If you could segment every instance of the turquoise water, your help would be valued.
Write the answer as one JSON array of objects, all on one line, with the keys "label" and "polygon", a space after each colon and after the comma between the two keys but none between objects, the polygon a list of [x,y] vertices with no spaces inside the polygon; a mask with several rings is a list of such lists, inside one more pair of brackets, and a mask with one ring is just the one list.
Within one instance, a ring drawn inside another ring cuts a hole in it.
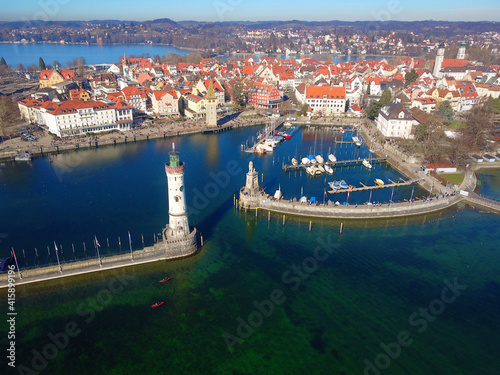
[{"label": "turquoise water", "polygon": [[[240,154],[238,146],[257,132],[257,127],[209,136],[195,135],[174,140],[186,165],[186,188],[191,220],[203,234],[206,243],[199,255],[184,260],[151,264],[91,275],[17,287],[16,362],[29,367],[36,352],[52,358],[41,364],[43,374],[132,374],[136,373],[243,374],[364,374],[367,360],[382,374],[497,374],[500,363],[498,356],[500,297],[499,253],[500,218],[496,215],[485,214],[460,206],[441,213],[408,219],[345,221],[343,233],[339,233],[340,220],[315,220],[310,233],[308,218],[289,218],[283,227],[281,216],[239,212],[233,206],[233,195],[243,183],[248,161],[253,160],[269,191],[280,185],[286,196],[297,191],[303,183],[305,195],[322,195],[323,179],[283,173],[279,166],[284,158],[322,148],[326,155],[334,133],[303,131],[278,148],[274,155]],[[2,215],[1,227],[10,231],[0,244],[5,255],[10,246],[37,246],[41,248],[55,237],[68,249],[71,241],[91,240],[96,232],[99,239],[121,235],[130,229],[134,240],[140,231],[152,233],[167,221],[166,180],[162,170],[172,139],[82,152],[85,157],[64,163],[73,167],[58,178],[56,160],[37,159],[32,165],[2,166],[0,204],[3,213],[18,208],[17,214]],[[209,172],[234,171],[225,187],[205,204],[196,204],[193,197],[215,179]],[[351,181],[399,176],[383,165],[368,173],[359,168],[336,170],[336,176]],[[455,280],[467,287],[440,311],[438,301],[447,281]],[[393,359],[384,354],[381,344],[389,345],[405,332],[407,345]],[[426,327],[413,314],[426,307],[431,315]],[[49,334],[59,338],[62,349],[54,354]],[[367,151],[345,148],[335,151],[349,155]],[[398,199],[408,198],[409,191],[396,192]],[[74,337],[61,339],[67,326]],[[151,303],[165,301],[165,305],[152,310]],[[157,283],[165,275],[173,278],[166,284]],[[238,329],[242,320],[255,326]],[[351,197],[363,203],[365,196]],[[264,306],[265,317],[256,306]],[[7,335],[3,324],[0,335]]]},{"label": "turquoise water", "polygon": [[486,196],[496,199],[500,199],[500,170],[480,170],[477,174],[478,181],[481,181],[477,188],[477,192]]}]

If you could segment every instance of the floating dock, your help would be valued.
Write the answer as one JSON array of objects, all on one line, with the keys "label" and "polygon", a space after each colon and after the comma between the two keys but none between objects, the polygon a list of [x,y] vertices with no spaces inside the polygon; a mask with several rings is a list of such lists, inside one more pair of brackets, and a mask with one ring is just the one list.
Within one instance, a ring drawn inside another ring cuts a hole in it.
[{"label": "floating dock", "polygon": [[266,127],[266,131],[255,144],[250,147],[245,149],[244,151],[250,153],[254,153],[258,145],[262,144],[266,139],[268,136],[273,135],[273,134],[279,126],[281,126],[284,122],[284,120],[280,120],[273,123],[268,127]]},{"label": "floating dock", "polygon": [[367,186],[360,182],[363,187],[353,187],[346,189],[334,189],[326,192],[329,194],[333,194],[349,192],[365,191],[370,190],[388,188],[399,187],[404,186],[408,186],[423,180],[423,178],[418,179],[412,179],[407,181],[400,179],[403,182],[396,182],[389,180],[392,183],[388,184],[380,185]]},{"label": "floating dock", "polygon": [[[303,164],[299,164],[295,165],[291,164],[283,164],[283,169],[285,172],[290,171],[295,171],[299,169],[304,168],[308,166],[323,165],[328,165],[333,168],[339,167],[352,166],[362,165],[364,159],[355,159],[351,160],[341,160],[334,163],[328,161],[328,162],[312,164],[307,165]],[[388,159],[387,157],[380,157],[378,158],[373,158],[370,160],[370,164],[381,163]]]}]

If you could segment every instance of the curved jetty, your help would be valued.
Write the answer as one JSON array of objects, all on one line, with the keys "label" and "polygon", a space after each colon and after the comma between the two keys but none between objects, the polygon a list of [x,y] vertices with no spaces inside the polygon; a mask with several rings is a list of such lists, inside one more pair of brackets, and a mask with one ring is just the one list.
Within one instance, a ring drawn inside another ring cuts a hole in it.
[{"label": "curved jetty", "polygon": [[246,176],[246,184],[240,190],[238,203],[239,207],[246,210],[251,209],[261,209],[286,214],[312,217],[329,218],[345,218],[356,219],[379,218],[389,218],[424,214],[446,209],[458,203],[463,199],[460,195],[452,194],[448,194],[441,198],[435,198],[428,200],[418,200],[398,203],[355,205],[336,205],[332,202],[323,204],[317,203],[312,204],[301,202],[294,198],[289,200],[283,199],[276,199],[272,196],[266,193],[258,184],[258,174],[255,170],[251,161],[249,164],[249,170]]}]

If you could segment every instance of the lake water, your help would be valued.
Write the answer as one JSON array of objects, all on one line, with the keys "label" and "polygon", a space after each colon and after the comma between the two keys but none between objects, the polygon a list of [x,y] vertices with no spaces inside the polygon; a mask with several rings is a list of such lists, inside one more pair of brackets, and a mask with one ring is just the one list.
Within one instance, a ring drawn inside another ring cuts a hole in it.
[{"label": "lake water", "polygon": [[101,46],[95,45],[71,44],[14,44],[0,43],[0,56],[3,56],[7,63],[16,68],[20,62],[26,67],[32,64],[38,65],[39,57],[43,57],[45,64],[51,64],[56,60],[67,67],[67,62],[81,56],[85,57],[87,64],[111,63],[115,63],[126,54],[127,56],[134,55],[138,56],[144,54],[149,54],[150,58],[157,54],[162,56],[169,52],[173,52],[177,54],[189,54],[190,51],[180,49],[170,46],[148,45],[109,45]]},{"label": "lake water", "polygon": [[[7,63],[16,68],[20,62],[26,67],[32,64],[38,65],[39,57],[43,57],[45,64],[51,64],[56,60],[67,67],[67,62],[81,56],[85,57],[87,64],[112,63],[116,63],[125,54],[128,56],[134,55],[139,56],[143,54],[149,54],[150,58],[156,55],[162,56],[169,52],[173,52],[177,54],[188,54],[192,51],[175,48],[171,46],[149,45],[108,45],[102,46],[94,45],[70,44],[16,44],[0,43],[0,57],[4,57]],[[358,60],[359,56],[334,56],[333,60],[335,63]],[[365,59],[374,59],[383,57],[371,56],[364,56]],[[217,58],[223,61],[229,59],[228,55]],[[282,58],[299,58],[299,56],[290,56],[288,57],[283,55]],[[253,55],[257,59],[262,55]],[[326,55],[318,57],[326,59]]]},{"label": "lake water", "polygon": [[[185,182],[190,221],[202,232],[206,244],[197,256],[174,262],[158,262],[142,266],[18,287],[16,291],[16,362],[30,367],[36,353],[46,353],[51,359],[38,364],[42,374],[133,374],[137,373],[242,374],[376,374],[368,363],[378,366],[380,374],[497,374],[499,369],[500,299],[500,217],[460,206],[436,214],[407,219],[344,221],[344,232],[339,234],[340,220],[314,220],[311,233],[308,218],[289,218],[283,227],[281,216],[240,212],[233,207],[233,196],[244,183],[249,160],[253,162],[269,194],[280,185],[285,197],[303,195],[323,197],[325,180],[281,171],[282,161],[314,151],[325,156],[330,148],[340,159],[368,156],[366,148],[357,149],[352,145],[336,146],[333,140],[340,133],[302,129],[270,155],[241,154],[240,147],[258,131],[255,127],[211,135],[195,135],[58,155],[52,162],[43,157],[30,164],[5,164],[0,168],[1,254],[8,255],[10,247],[25,249],[29,264],[34,262],[33,248],[50,249],[54,258],[53,240],[63,245],[65,257],[70,258],[71,243],[75,243],[76,256],[83,256],[81,242],[90,243],[96,234],[102,245],[109,236],[112,252],[119,251],[117,237],[125,239],[130,229],[134,246],[140,248],[140,233],[149,245],[167,221],[166,179],[163,167],[173,140],[186,166]],[[331,179],[344,178],[348,183],[373,182],[374,178],[397,179],[400,175],[383,164],[368,172],[359,167],[339,168]],[[59,337],[68,325],[73,335],[55,355],[49,337]],[[388,188],[373,192],[373,200],[388,201],[391,193]],[[464,288],[454,295],[442,290],[455,281]],[[412,189],[396,190],[394,200],[408,198]],[[354,193],[349,201],[363,203],[369,198],[363,193]],[[156,310],[148,307],[159,300],[166,303]],[[220,187],[219,191],[206,189],[211,181]],[[166,284],[157,283],[165,275],[173,278]],[[407,346],[395,346],[399,336]],[[0,335],[6,335],[6,325],[0,326]],[[394,359],[385,354],[384,347],[392,353]],[[416,197],[425,193],[415,188]],[[39,260],[51,261],[45,254]]]}]

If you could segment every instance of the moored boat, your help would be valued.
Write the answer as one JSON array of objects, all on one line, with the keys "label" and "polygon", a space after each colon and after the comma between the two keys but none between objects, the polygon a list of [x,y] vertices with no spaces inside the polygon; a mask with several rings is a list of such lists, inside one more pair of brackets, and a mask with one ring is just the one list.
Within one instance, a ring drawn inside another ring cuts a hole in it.
[{"label": "moored boat", "polygon": [[333,174],[333,168],[326,164],[325,163],[324,168],[326,172],[326,173],[331,174]]},{"label": "moored boat", "polygon": [[329,185],[331,189],[336,190],[340,189],[340,183],[337,181],[331,181],[327,183],[329,184],[327,185]]},{"label": "moored boat", "polygon": [[15,161],[30,161],[33,159],[33,155],[28,151],[22,151],[19,155],[15,155],[14,158]]},{"label": "moored boat", "polygon": [[[316,168],[316,170],[320,172],[320,174],[325,172],[325,170],[323,166],[321,165],[317,165]],[[318,174],[317,171],[316,174]]]},{"label": "moored boat", "polygon": [[275,199],[280,200],[282,198],[282,194],[280,186],[279,187],[278,191],[277,189],[274,195],[274,197]]},{"label": "moored boat", "polygon": [[346,184],[345,180],[341,180],[339,183],[340,188],[343,189],[347,189],[348,187],[347,182]]},{"label": "moored boat", "polygon": [[375,183],[382,186],[385,184],[384,181],[378,178],[376,180],[375,178]]},{"label": "moored boat", "polygon": [[308,165],[310,164],[310,160],[306,157],[305,157],[301,159],[302,164],[304,165]]},{"label": "moored boat", "polygon": [[328,160],[333,163],[335,163],[337,160],[336,156],[332,154],[328,155]]},{"label": "moored boat", "polygon": [[315,168],[313,166],[309,166],[307,167],[306,168],[306,172],[311,175],[315,175]]},{"label": "moored boat", "polygon": [[368,160],[364,159],[363,160],[362,164],[363,166],[364,167],[368,169],[372,169],[372,165],[371,164]]},{"label": "moored boat", "polygon": [[316,159],[318,163],[324,163],[324,158],[320,155],[316,155],[315,158]]},{"label": "moored boat", "polygon": [[291,163],[292,161],[292,165],[298,165],[298,163],[297,159],[293,158],[292,157]]}]

